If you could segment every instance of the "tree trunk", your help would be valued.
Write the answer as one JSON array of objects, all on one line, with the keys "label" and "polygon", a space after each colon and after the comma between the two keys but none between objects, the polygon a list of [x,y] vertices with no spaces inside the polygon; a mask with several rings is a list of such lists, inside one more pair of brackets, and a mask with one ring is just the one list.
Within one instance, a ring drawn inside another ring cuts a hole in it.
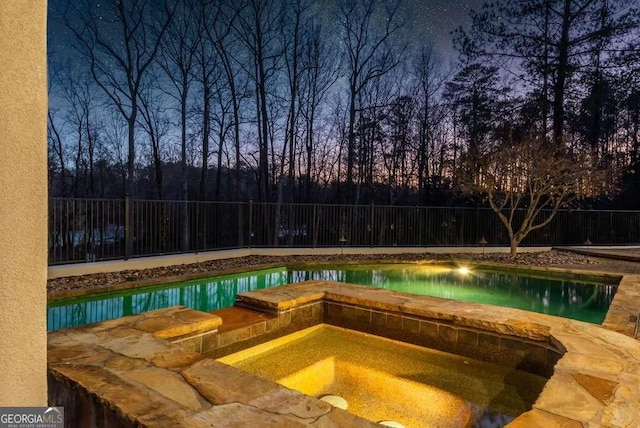
[{"label": "tree trunk", "polygon": [[128,121],[128,150],[127,173],[126,195],[131,197],[135,197],[134,182],[134,172],[135,150],[135,125],[137,117],[137,112],[134,107]]},{"label": "tree trunk", "polygon": [[556,150],[563,150],[563,132],[565,116],[564,111],[564,102],[565,86],[568,73],[569,39],[569,28],[571,24],[570,18],[571,8],[571,0],[564,0],[564,8],[560,42],[559,43],[557,57],[557,76],[554,88],[554,100],[553,125],[554,141]]},{"label": "tree trunk", "polygon": [[[224,143],[225,133],[225,118],[226,114],[223,110],[221,117],[219,127],[219,141],[217,154],[216,161],[216,177],[215,198],[216,202],[221,200],[221,195],[222,167],[223,149],[225,142]],[[221,109],[223,108],[221,103]]]},{"label": "tree trunk", "polygon": [[181,147],[181,186],[183,205],[182,210],[183,208],[182,237],[182,251],[189,251],[189,224],[188,201],[188,192],[187,169],[186,156],[187,158],[186,135],[186,112],[183,107],[181,114],[182,114]]},{"label": "tree trunk", "polygon": [[[206,189],[209,152],[210,124],[210,104],[211,90],[208,79],[208,72],[206,69],[205,61],[203,60],[203,123],[202,148],[202,162],[199,187],[199,197],[200,201],[206,200]],[[219,197],[219,190],[217,187],[216,194],[216,201]],[[215,186],[219,186],[218,182]]]},{"label": "tree trunk", "polygon": [[346,184],[346,189],[345,200],[341,201],[343,203],[349,203],[353,195],[353,167],[355,155],[355,128],[356,108],[355,103],[356,93],[355,84],[353,82],[351,86],[349,112],[349,123],[347,147]]},{"label": "tree trunk", "polygon": [[510,255],[512,259],[518,258],[517,257],[517,250],[519,243],[515,238],[511,238],[510,243]]},{"label": "tree trunk", "polygon": [[298,53],[300,18],[301,13],[300,3],[296,3],[296,14],[293,41],[291,64],[292,69],[290,77],[290,98],[289,115],[290,119],[289,126],[289,168],[288,172],[289,198],[291,202],[295,202],[295,162],[294,162],[296,146],[296,124],[297,120],[296,105],[296,101],[298,86]]}]

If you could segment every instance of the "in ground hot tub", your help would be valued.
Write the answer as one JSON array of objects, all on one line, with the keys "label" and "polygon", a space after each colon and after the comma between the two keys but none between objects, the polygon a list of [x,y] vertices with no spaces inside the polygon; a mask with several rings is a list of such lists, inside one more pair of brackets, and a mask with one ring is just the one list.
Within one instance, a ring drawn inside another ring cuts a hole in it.
[{"label": "in ground hot tub", "polygon": [[[501,427],[530,408],[548,379],[523,371],[333,326],[321,324],[219,359],[223,363],[232,365],[250,373],[275,381],[287,387],[315,397],[337,396],[346,401],[348,411],[375,422],[393,421],[404,426],[430,426],[447,427],[476,426],[488,423]],[[339,404],[340,400],[330,397],[328,401]]]}]

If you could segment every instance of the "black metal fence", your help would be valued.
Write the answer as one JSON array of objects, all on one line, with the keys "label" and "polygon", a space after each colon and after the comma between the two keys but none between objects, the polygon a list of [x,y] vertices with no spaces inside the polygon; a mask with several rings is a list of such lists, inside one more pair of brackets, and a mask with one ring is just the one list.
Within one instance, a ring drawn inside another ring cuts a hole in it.
[{"label": "black metal fence", "polygon": [[[201,202],[142,200],[120,200],[53,198],[49,204],[49,264],[55,264],[128,258],[132,257],[248,247],[410,246],[478,246],[483,237],[490,247],[509,245],[508,235],[496,215],[488,208],[410,207],[364,205],[349,205]],[[595,245],[627,244],[640,242],[640,211],[597,211],[563,210],[545,227],[531,232],[520,245],[527,246],[582,245],[587,239]],[[542,212],[541,217],[548,216],[549,212]]]}]

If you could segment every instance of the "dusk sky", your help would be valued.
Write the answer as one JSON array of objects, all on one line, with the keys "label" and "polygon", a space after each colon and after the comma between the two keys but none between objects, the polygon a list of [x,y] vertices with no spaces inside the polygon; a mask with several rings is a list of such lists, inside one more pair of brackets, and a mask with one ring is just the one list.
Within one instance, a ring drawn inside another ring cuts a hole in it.
[{"label": "dusk sky", "polygon": [[[469,24],[469,11],[474,10],[479,10],[484,1],[480,0],[402,0],[402,12],[407,18],[403,31],[407,38],[419,47],[423,44],[430,43],[439,51],[443,58],[455,59],[456,55],[453,49],[451,32],[459,26]],[[49,38],[51,44],[50,48],[61,54],[69,49],[73,40],[68,37],[67,31],[60,19],[56,18],[66,3],[71,2],[71,5],[79,0],[49,0]],[[324,0],[321,2],[327,5],[332,3],[336,0]],[[93,0],[98,4],[100,0]]]},{"label": "dusk sky", "polygon": [[461,25],[467,25],[470,21],[469,17],[471,10],[479,10],[484,1],[482,0],[406,0],[406,9],[410,18],[408,24],[409,28],[408,30],[413,36],[416,43],[431,40],[434,46],[438,49],[449,54],[453,51],[451,32]]}]

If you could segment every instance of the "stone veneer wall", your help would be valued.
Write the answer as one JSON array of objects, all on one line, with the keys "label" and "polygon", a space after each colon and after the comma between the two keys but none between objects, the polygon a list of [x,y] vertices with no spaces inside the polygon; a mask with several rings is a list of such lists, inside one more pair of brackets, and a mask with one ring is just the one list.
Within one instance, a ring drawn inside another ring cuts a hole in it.
[{"label": "stone veneer wall", "polygon": [[336,301],[325,298],[320,300],[305,303],[277,311],[271,319],[261,321],[229,331],[204,333],[195,336],[173,339],[171,341],[191,351],[199,352],[211,357],[218,358],[266,342],[320,323],[324,323],[385,337],[413,344],[515,368],[546,377],[550,377],[553,372],[553,368],[565,351],[561,345],[547,338],[539,340],[500,333],[469,326],[461,326],[442,320]]},{"label": "stone veneer wall", "polygon": [[199,351],[209,357],[218,358],[301,330],[325,322],[324,305],[322,301],[315,301],[279,311],[270,319],[261,321],[229,331],[219,332],[211,337],[210,341],[204,342]]},{"label": "stone veneer wall", "polygon": [[48,398],[50,403],[64,406],[65,410],[65,420],[66,426],[73,427],[90,427],[129,428],[134,425],[123,415],[111,406],[105,405],[100,398],[87,389],[79,387],[76,381],[50,371],[47,373],[48,393]]},{"label": "stone veneer wall", "polygon": [[338,302],[325,301],[325,322],[329,324],[385,337],[413,344],[515,368],[546,377],[551,377],[553,368],[564,352],[563,347],[548,340],[535,340],[469,327],[464,327],[438,320],[395,312],[376,309]]}]

